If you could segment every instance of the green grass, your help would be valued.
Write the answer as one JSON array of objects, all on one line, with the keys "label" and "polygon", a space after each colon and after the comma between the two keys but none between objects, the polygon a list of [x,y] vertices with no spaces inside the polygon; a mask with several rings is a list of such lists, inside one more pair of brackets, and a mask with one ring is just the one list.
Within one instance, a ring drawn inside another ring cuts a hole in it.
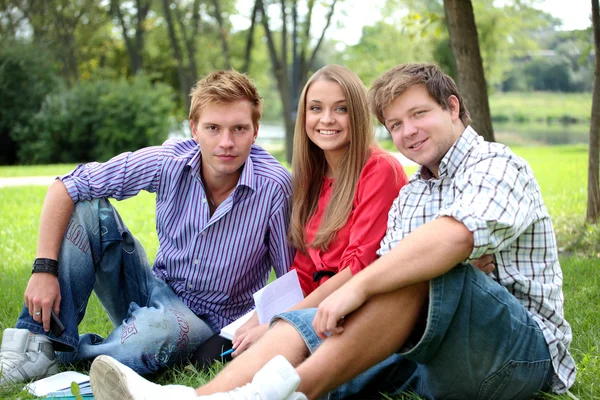
[{"label": "green grass", "polygon": [[[529,161],[539,182],[547,206],[553,219],[558,238],[564,275],[565,313],[573,328],[574,336],[572,351],[578,366],[577,381],[571,392],[580,399],[594,399],[600,397],[600,389],[597,382],[600,375],[600,314],[597,310],[600,298],[600,228],[583,226],[586,198],[587,147],[581,146],[532,147],[525,146],[514,148],[515,152]],[[46,189],[45,187],[26,187],[0,188],[0,280],[2,287],[0,297],[3,305],[0,309],[0,330],[13,326],[22,306],[23,294],[30,272],[30,264],[35,255],[39,216]],[[142,242],[150,258],[154,259],[157,249],[154,213],[154,195],[143,193],[135,198],[120,202],[113,202],[136,237]],[[217,365],[208,370],[199,370],[190,364],[167,371],[154,378],[158,383],[174,383],[197,386],[209,380],[222,366]],[[105,336],[111,329],[110,323],[97,299],[93,296],[81,328],[82,332],[96,332]],[[41,175],[55,175],[65,172],[64,166],[18,167],[20,176],[32,175],[36,171],[42,171]],[[0,398],[25,397],[16,387],[0,393]],[[567,400],[568,396],[546,396]],[[0,176],[7,170],[0,169]],[[414,172],[414,166],[407,173]]]},{"label": "green grass", "polygon": [[582,123],[590,121],[591,113],[592,93],[532,92],[523,93],[521,92],[496,92],[489,97],[490,108],[493,120],[499,120],[517,122],[546,122],[551,121],[558,122],[566,119]]},{"label": "green grass", "polygon": [[15,177],[38,176],[56,176],[67,173],[75,168],[77,164],[56,164],[54,165],[46,165],[24,166],[0,166],[0,177]]}]

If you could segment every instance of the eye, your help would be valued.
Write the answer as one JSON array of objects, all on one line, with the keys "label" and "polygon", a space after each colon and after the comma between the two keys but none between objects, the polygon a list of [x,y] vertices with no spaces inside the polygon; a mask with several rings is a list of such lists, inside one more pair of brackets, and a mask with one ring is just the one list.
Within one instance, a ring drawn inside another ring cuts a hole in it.
[{"label": "eye", "polygon": [[347,113],[347,107],[345,106],[340,106],[336,108],[336,111],[345,113],[346,111]]},{"label": "eye", "polygon": [[423,110],[419,110],[417,111],[413,114],[415,117],[419,117],[423,115],[424,113],[425,115],[425,111]]},{"label": "eye", "polygon": [[321,110],[322,109],[318,106],[314,105],[309,107],[310,111],[317,112]]},{"label": "eye", "polygon": [[397,121],[399,122],[396,122],[390,125],[388,128],[389,131],[393,131],[397,129],[401,126],[401,122]]},{"label": "eye", "polygon": [[205,129],[209,131],[216,131],[217,129],[218,128],[214,125],[209,125],[205,126]]}]

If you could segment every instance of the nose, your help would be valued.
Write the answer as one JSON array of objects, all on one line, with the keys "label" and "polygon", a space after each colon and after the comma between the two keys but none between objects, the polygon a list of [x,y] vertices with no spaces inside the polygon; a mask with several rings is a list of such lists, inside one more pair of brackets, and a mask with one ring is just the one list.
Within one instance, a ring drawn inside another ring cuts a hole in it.
[{"label": "nose", "polygon": [[418,129],[411,121],[404,121],[402,126],[403,130],[402,135],[407,138],[412,136],[417,133]]},{"label": "nose", "polygon": [[332,111],[326,110],[325,110],[322,115],[321,120],[322,123],[327,125],[329,124],[333,124],[335,121],[334,116]]},{"label": "nose", "polygon": [[230,148],[234,146],[233,135],[232,131],[225,129],[222,134],[219,142],[219,146],[223,148]]}]

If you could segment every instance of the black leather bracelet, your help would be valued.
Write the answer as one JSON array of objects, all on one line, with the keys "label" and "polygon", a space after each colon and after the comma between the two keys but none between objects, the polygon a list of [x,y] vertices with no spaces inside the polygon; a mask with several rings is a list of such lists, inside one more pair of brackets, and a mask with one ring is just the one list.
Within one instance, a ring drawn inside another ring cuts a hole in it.
[{"label": "black leather bracelet", "polygon": [[58,277],[58,263],[56,260],[45,258],[36,258],[33,264],[32,270],[32,274],[41,272],[50,273]]}]

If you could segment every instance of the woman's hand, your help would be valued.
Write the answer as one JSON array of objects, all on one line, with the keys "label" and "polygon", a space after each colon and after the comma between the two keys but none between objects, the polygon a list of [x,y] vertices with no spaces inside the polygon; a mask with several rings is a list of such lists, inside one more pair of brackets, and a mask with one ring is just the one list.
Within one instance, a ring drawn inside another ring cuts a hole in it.
[{"label": "woman's hand", "polygon": [[343,327],[344,317],[364,304],[367,299],[366,293],[360,287],[356,282],[351,280],[328,296],[319,304],[317,312],[313,321],[313,327],[317,335],[321,338],[326,338],[328,334],[339,334],[343,332]]},{"label": "woman's hand", "polygon": [[265,334],[269,327],[269,323],[266,323],[261,325],[255,326],[249,329],[238,335],[238,331],[232,341],[232,347],[236,350],[231,354],[234,358],[242,353],[246,350],[253,344],[261,337]]}]

